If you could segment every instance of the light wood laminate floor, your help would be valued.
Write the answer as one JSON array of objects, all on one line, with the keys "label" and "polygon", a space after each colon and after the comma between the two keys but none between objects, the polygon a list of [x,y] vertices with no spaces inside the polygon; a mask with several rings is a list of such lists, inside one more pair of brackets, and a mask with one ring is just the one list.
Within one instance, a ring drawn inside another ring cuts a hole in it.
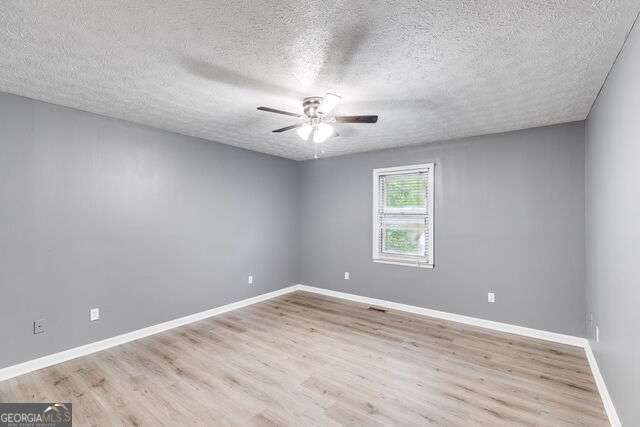
[{"label": "light wood laminate floor", "polygon": [[11,379],[0,383],[0,401],[73,402],[74,425],[323,425],[422,425],[431,423],[449,425],[609,425],[583,349],[396,311],[379,312],[363,305],[309,293],[296,292]]}]

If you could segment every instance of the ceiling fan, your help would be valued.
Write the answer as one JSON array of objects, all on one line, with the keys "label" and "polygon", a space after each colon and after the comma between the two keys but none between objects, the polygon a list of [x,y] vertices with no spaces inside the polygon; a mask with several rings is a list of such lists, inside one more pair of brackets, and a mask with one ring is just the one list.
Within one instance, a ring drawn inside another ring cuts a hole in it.
[{"label": "ceiling fan", "polygon": [[284,132],[289,130],[296,129],[298,134],[303,140],[308,141],[311,139],[314,143],[321,143],[334,136],[338,136],[332,125],[334,123],[376,123],[378,119],[378,115],[342,116],[334,116],[333,111],[342,98],[332,93],[328,93],[323,97],[316,96],[304,98],[302,104],[304,115],[261,106],[256,109],[268,112],[296,117],[304,118],[303,122],[271,131],[277,133]]}]

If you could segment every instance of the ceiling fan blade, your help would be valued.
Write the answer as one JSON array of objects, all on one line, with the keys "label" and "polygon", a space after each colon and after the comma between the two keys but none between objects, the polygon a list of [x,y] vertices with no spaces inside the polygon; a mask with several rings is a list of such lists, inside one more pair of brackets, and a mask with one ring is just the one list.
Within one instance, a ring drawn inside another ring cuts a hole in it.
[{"label": "ceiling fan blade", "polygon": [[272,131],[273,132],[278,133],[294,129],[299,127],[303,125],[301,124],[295,124],[297,125],[293,125],[277,129]]},{"label": "ceiling fan blade", "polygon": [[295,117],[303,117],[301,114],[293,113],[281,110],[261,106],[256,108],[259,110],[274,113],[292,116]]},{"label": "ceiling fan blade", "polygon": [[336,116],[335,119],[336,123],[376,123],[378,119],[378,115],[363,115],[361,116]]}]

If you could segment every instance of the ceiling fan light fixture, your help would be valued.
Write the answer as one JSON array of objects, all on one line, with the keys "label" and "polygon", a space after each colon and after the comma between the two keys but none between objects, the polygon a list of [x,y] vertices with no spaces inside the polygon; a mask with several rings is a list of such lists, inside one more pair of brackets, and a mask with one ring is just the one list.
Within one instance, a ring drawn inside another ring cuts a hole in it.
[{"label": "ceiling fan light fixture", "polygon": [[304,124],[298,128],[297,132],[300,137],[304,140],[307,141],[313,129],[313,128],[310,124],[306,123]]},{"label": "ceiling fan light fixture", "polygon": [[273,130],[272,132],[281,133],[295,129],[299,137],[305,141],[313,141],[315,145],[316,155],[321,144],[333,137],[339,135],[331,124],[354,123],[375,123],[379,120],[377,115],[368,115],[336,116],[334,110],[341,100],[341,97],[335,94],[327,92],[324,97],[316,96],[305,97],[302,102],[302,109],[304,114],[300,114],[263,106],[257,107],[258,110],[283,115],[303,118],[303,122],[287,126]]},{"label": "ceiling fan light fixture", "polygon": [[315,126],[313,137],[313,143],[322,143],[324,142],[333,135],[334,131],[333,127],[325,123],[320,123]]}]

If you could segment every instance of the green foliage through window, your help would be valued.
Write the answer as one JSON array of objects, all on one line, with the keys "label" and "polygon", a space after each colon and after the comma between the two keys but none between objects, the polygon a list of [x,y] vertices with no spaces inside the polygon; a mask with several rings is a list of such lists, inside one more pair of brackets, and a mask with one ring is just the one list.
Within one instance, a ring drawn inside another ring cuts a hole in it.
[{"label": "green foliage through window", "polygon": [[414,230],[398,229],[388,229],[385,230],[385,251],[392,252],[410,254],[417,254],[419,251],[419,243],[420,233]]},{"label": "green foliage through window", "polygon": [[387,207],[396,208],[409,208],[413,207],[420,208],[425,206],[426,200],[426,180],[417,174],[413,176],[409,176],[394,178],[390,177],[386,179],[384,188],[385,194],[385,202]]}]

